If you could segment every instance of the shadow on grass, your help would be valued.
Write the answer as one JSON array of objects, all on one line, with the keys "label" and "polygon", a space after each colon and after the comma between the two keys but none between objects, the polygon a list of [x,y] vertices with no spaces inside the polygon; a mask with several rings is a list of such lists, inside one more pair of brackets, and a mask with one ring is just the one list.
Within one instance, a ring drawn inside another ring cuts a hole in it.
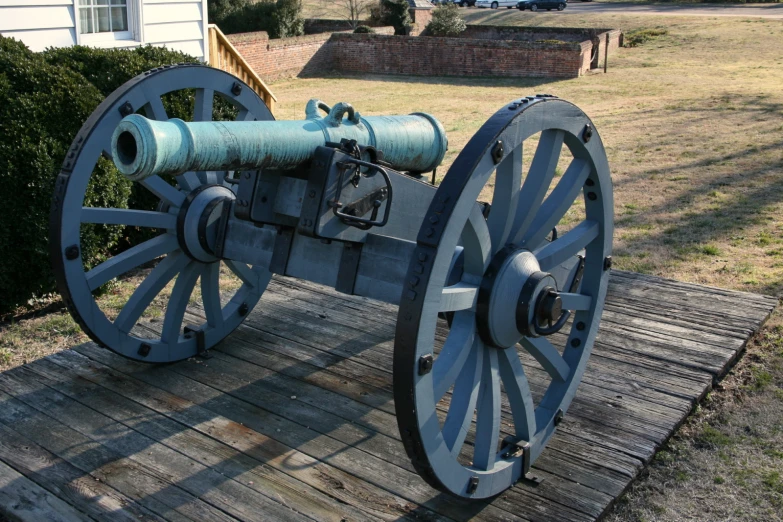
[{"label": "shadow on grass", "polygon": [[[384,83],[397,83],[450,86],[459,87],[480,87],[531,88],[546,84],[550,85],[557,82],[572,80],[571,78],[531,77],[519,78],[497,77],[487,77],[427,76],[390,75],[346,74],[324,74],[303,76],[303,78],[318,78],[348,80],[357,80]],[[444,96],[451,96],[448,92],[444,90]],[[530,95],[529,92],[523,95]]]}]

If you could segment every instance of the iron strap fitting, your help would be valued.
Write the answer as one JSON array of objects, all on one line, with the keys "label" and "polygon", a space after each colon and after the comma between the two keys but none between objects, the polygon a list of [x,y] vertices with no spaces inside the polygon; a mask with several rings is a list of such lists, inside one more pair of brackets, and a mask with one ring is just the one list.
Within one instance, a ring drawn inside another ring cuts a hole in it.
[{"label": "iron strap fitting", "polygon": [[529,441],[519,440],[520,441],[513,442],[506,446],[506,451],[501,455],[505,459],[511,459],[522,458],[522,474],[521,479],[534,485],[538,485],[544,480],[530,472],[531,460],[530,454],[531,448]]},{"label": "iron strap fitting", "polygon": [[[336,163],[340,173],[334,200],[329,202],[334,214],[346,225],[366,230],[374,226],[380,227],[385,226],[388,221],[391,209],[393,192],[391,180],[386,169],[373,163],[351,158]],[[379,173],[384,178],[385,186],[378,189],[347,205],[340,202],[343,187],[346,182],[346,176],[350,172],[356,172],[351,181],[358,187],[358,176],[369,178]],[[378,220],[379,209],[385,199],[386,205],[382,219]],[[369,210],[373,210],[370,218],[359,217]],[[361,172],[362,167],[366,168],[368,172]]]}]

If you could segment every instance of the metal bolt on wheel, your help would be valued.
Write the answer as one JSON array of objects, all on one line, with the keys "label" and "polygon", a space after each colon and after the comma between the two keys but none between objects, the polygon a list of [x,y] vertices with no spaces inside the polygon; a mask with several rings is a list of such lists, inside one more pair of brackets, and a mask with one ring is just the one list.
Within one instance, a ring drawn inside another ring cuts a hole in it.
[{"label": "metal bolt on wheel", "polygon": [[[51,216],[51,254],[58,287],[71,314],[94,341],[126,357],[149,362],[170,362],[190,357],[217,344],[239,325],[249,309],[257,303],[271,276],[267,270],[232,261],[224,263],[243,282],[226,303],[222,303],[219,285],[221,261],[210,252],[202,233],[207,225],[197,219],[222,204],[230,204],[235,195],[223,172],[189,172],[176,177],[176,187],[156,175],[140,183],[160,201],[157,211],[126,209],[83,207],[85,193],[97,162],[101,156],[112,158],[111,136],[122,118],[140,109],[151,119],[168,120],[162,97],[166,94],[187,89],[195,89],[193,122],[212,120],[214,96],[227,100],[238,112],[238,120],[272,120],[272,115],[255,92],[227,73],[200,64],[158,68],[140,75],[123,85],[101,104],[82,127],[73,143],[57,180]],[[85,271],[80,252],[80,233],[84,224],[122,225],[158,229],[159,234]],[[92,293],[103,284],[154,261],[158,261],[115,318],[110,318],[98,305]],[[162,335],[155,339],[136,334],[136,323],[155,298],[171,281],[175,280],[162,322]],[[207,319],[200,325],[190,325],[183,331],[184,315],[195,286],[200,278],[201,302]]]},{"label": "metal bolt on wheel", "polygon": [[[591,120],[574,105],[547,95],[524,98],[500,110],[478,131],[453,163],[433,200],[419,234],[400,305],[394,349],[394,392],[398,423],[406,450],[418,472],[434,487],[454,495],[478,499],[498,495],[527,473],[567,411],[583,374],[596,335],[609,281],[605,261],[611,253],[613,204],[610,174],[604,149],[597,132],[587,141],[581,135]],[[492,196],[488,218],[477,201],[486,185]],[[573,156],[559,176],[561,150]],[[527,169],[522,152],[537,139]],[[527,368],[535,372],[536,386],[529,385]],[[449,328],[437,318],[453,314]]]}]

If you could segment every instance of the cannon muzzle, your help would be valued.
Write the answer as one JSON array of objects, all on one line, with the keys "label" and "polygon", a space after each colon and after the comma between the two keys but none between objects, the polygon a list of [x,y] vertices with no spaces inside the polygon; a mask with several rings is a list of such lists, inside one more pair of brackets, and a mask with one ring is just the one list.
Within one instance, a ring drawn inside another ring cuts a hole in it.
[{"label": "cannon muzzle", "polygon": [[[400,116],[361,117],[348,103],[341,103],[330,109],[322,102],[311,100],[307,106],[307,119],[286,121],[220,122],[216,121],[187,123],[181,120],[155,121],[136,114],[128,116],[119,124],[112,137],[112,152],[116,166],[128,179],[139,181],[153,175],[167,174],[178,175],[188,171],[214,171],[268,168],[281,170],[294,168],[310,160],[316,148],[329,142],[338,143],[343,139],[354,139],[360,145],[374,147],[384,153],[384,160],[400,171],[430,172],[440,164],[447,149],[447,138],[442,125],[432,116],[422,113]],[[325,117],[318,116],[318,108],[330,110]]]}]

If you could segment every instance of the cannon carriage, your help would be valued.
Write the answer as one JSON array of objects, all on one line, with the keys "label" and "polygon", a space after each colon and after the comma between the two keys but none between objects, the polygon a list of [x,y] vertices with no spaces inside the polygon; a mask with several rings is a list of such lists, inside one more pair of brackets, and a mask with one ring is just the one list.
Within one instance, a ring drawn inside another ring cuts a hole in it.
[{"label": "cannon carriage", "polygon": [[[437,187],[425,175],[439,166],[449,146],[444,129],[435,117],[422,113],[400,116],[365,116],[345,102],[331,107],[318,100],[309,101],[302,121],[276,121],[257,94],[232,75],[200,65],[165,67],[134,78],[106,99],[79,131],[58,177],[51,221],[51,254],[60,291],[70,311],[92,340],[130,359],[162,364],[205,354],[233,331],[260,301],[273,274],[316,282],[344,292],[398,305],[393,367],[395,405],[401,437],[414,467],[431,486],[458,496],[479,499],[496,495],[526,476],[566,412],[580,382],[600,322],[611,261],[613,204],[609,170],[603,145],[589,118],[575,105],[548,95],[527,96],[500,107],[468,142]],[[158,198],[156,210],[83,207],[84,196],[99,157],[110,157],[122,174]],[[93,267],[85,267],[79,247],[81,230],[92,224],[136,226],[157,231],[152,237]],[[94,292],[106,283],[143,265],[151,269],[117,315],[108,314],[97,305]],[[173,282],[158,338],[141,334],[136,326],[153,300]],[[169,120],[162,99],[168,93],[193,90],[193,121]],[[549,376],[547,388],[530,390],[523,364],[533,362]],[[196,286],[206,321],[190,325],[184,318]],[[235,108],[236,121],[211,121],[217,98]],[[232,292],[220,292],[221,269],[230,271],[241,281]]]}]

